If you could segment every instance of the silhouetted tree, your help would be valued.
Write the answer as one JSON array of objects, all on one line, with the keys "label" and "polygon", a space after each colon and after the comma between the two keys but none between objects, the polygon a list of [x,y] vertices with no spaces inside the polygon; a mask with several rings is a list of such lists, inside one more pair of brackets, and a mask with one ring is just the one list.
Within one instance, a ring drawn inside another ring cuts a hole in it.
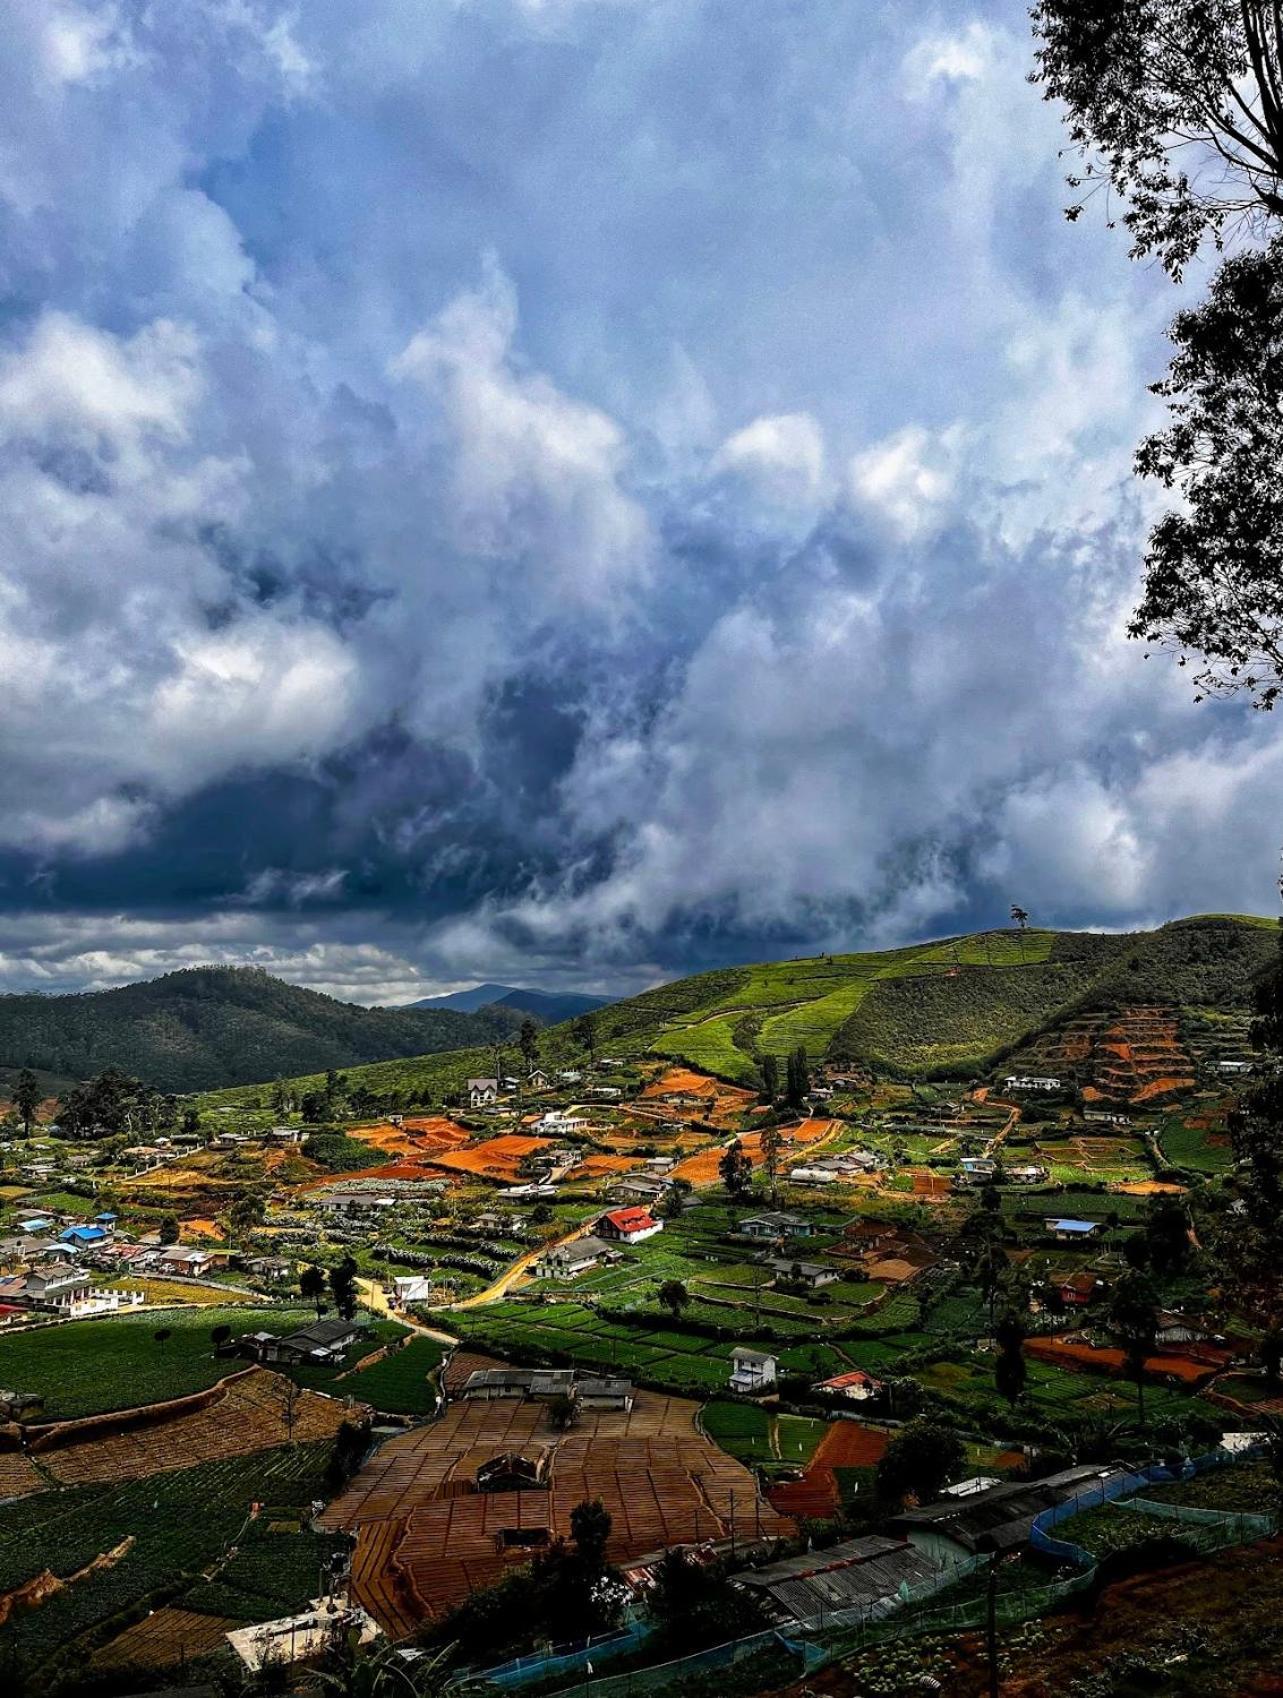
[{"label": "silhouetted tree", "polygon": [[35,1115],[43,1096],[37,1077],[30,1068],[24,1068],[18,1073],[13,1092],[13,1105],[22,1120],[25,1136],[30,1137]]}]

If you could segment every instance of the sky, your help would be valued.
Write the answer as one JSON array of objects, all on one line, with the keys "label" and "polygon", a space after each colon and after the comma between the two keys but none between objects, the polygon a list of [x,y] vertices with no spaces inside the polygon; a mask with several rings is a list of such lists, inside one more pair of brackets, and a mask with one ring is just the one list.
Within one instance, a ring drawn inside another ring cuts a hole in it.
[{"label": "sky", "polygon": [[1195,703],[1188,675],[1124,635],[1160,493],[1131,478],[1134,444],[1162,418],[1153,395],[1181,294],[1157,268],[1134,264],[1102,205],[1067,223],[1063,121],[1030,83],[1025,0],[480,0],[9,0],[0,55],[0,990],[98,988],[205,961],[254,964],[354,1001],[392,1003],[483,979],[620,993],[719,963],[893,944],[1006,922],[1013,901],[1045,925],[1133,928],[1194,911],[1273,911],[1283,767],[1283,726],[1238,702]]}]

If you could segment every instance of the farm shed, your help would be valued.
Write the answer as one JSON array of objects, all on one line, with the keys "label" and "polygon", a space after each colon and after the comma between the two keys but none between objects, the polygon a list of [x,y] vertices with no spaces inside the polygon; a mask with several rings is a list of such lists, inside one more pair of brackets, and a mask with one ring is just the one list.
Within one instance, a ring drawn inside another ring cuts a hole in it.
[{"label": "farm shed", "polygon": [[1078,1242],[1094,1236],[1100,1229],[1100,1222],[1072,1218],[1058,1218],[1045,1220],[1046,1230],[1061,1242]]},{"label": "farm shed", "polygon": [[775,1280],[802,1285],[810,1289],[816,1289],[839,1280],[840,1270],[825,1264],[799,1261],[786,1256],[769,1258],[768,1264],[774,1274]]},{"label": "farm shed", "polygon": [[736,1583],[758,1594],[777,1623],[805,1621],[838,1610],[870,1610],[895,1597],[901,1585],[913,1585],[934,1576],[939,1566],[907,1539],[870,1535],[784,1559],[736,1576]]},{"label": "farm shed", "polygon": [[934,1561],[944,1563],[978,1553],[1015,1551],[1028,1542],[1034,1519],[1044,1511],[1065,1502],[1115,1476],[1118,1469],[1085,1464],[1033,1482],[1010,1481],[973,1494],[961,1500],[945,1500],[902,1512],[888,1521],[889,1530],[902,1534]]}]

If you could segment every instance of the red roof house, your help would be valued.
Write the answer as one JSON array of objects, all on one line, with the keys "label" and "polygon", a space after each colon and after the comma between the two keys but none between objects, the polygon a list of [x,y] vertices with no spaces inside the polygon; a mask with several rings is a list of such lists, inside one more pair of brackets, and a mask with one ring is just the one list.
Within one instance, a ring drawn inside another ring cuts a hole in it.
[{"label": "red roof house", "polygon": [[663,1222],[655,1219],[644,1206],[633,1206],[618,1209],[605,1214],[597,1221],[595,1229],[600,1236],[624,1243],[636,1243],[662,1230]]}]

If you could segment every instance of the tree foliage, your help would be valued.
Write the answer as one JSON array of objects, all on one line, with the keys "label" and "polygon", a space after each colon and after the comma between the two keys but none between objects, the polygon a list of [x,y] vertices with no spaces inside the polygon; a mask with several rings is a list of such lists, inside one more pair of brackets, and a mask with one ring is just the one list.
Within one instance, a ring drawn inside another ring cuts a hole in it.
[{"label": "tree foliage", "polygon": [[[1136,468],[1181,498],[1156,524],[1148,546],[1144,595],[1130,626],[1131,636],[1203,658],[1195,674],[1198,695],[1244,692],[1263,708],[1272,707],[1283,684],[1283,374],[1279,344],[1283,246],[1273,232],[1283,211],[1283,7],[1270,0],[1042,0],[1031,11],[1038,44],[1034,80],[1068,108],[1069,135],[1085,161],[1070,186],[1121,200],[1136,257],[1156,256],[1175,278],[1207,241],[1219,249],[1231,233],[1256,245],[1223,261],[1204,303],[1179,314],[1171,331],[1177,350],[1166,379],[1153,387],[1168,403],[1170,424],[1140,445]],[[1067,210],[1076,219],[1085,203],[1082,198]]]},{"label": "tree foliage", "polygon": [[919,1417],[910,1421],[894,1435],[877,1466],[877,1489],[879,1497],[886,1502],[898,1502],[911,1493],[921,1504],[933,1501],[966,1460],[963,1441],[953,1429],[927,1417]]},{"label": "tree foliage", "polygon": [[1085,193],[1067,211],[1074,219],[1097,186],[1121,202],[1135,257],[1155,256],[1176,277],[1208,237],[1219,244],[1227,228],[1283,214],[1283,22],[1274,0],[1038,0],[1030,12],[1038,44],[1034,80],[1068,109],[1070,137],[1084,164],[1069,185]]}]

